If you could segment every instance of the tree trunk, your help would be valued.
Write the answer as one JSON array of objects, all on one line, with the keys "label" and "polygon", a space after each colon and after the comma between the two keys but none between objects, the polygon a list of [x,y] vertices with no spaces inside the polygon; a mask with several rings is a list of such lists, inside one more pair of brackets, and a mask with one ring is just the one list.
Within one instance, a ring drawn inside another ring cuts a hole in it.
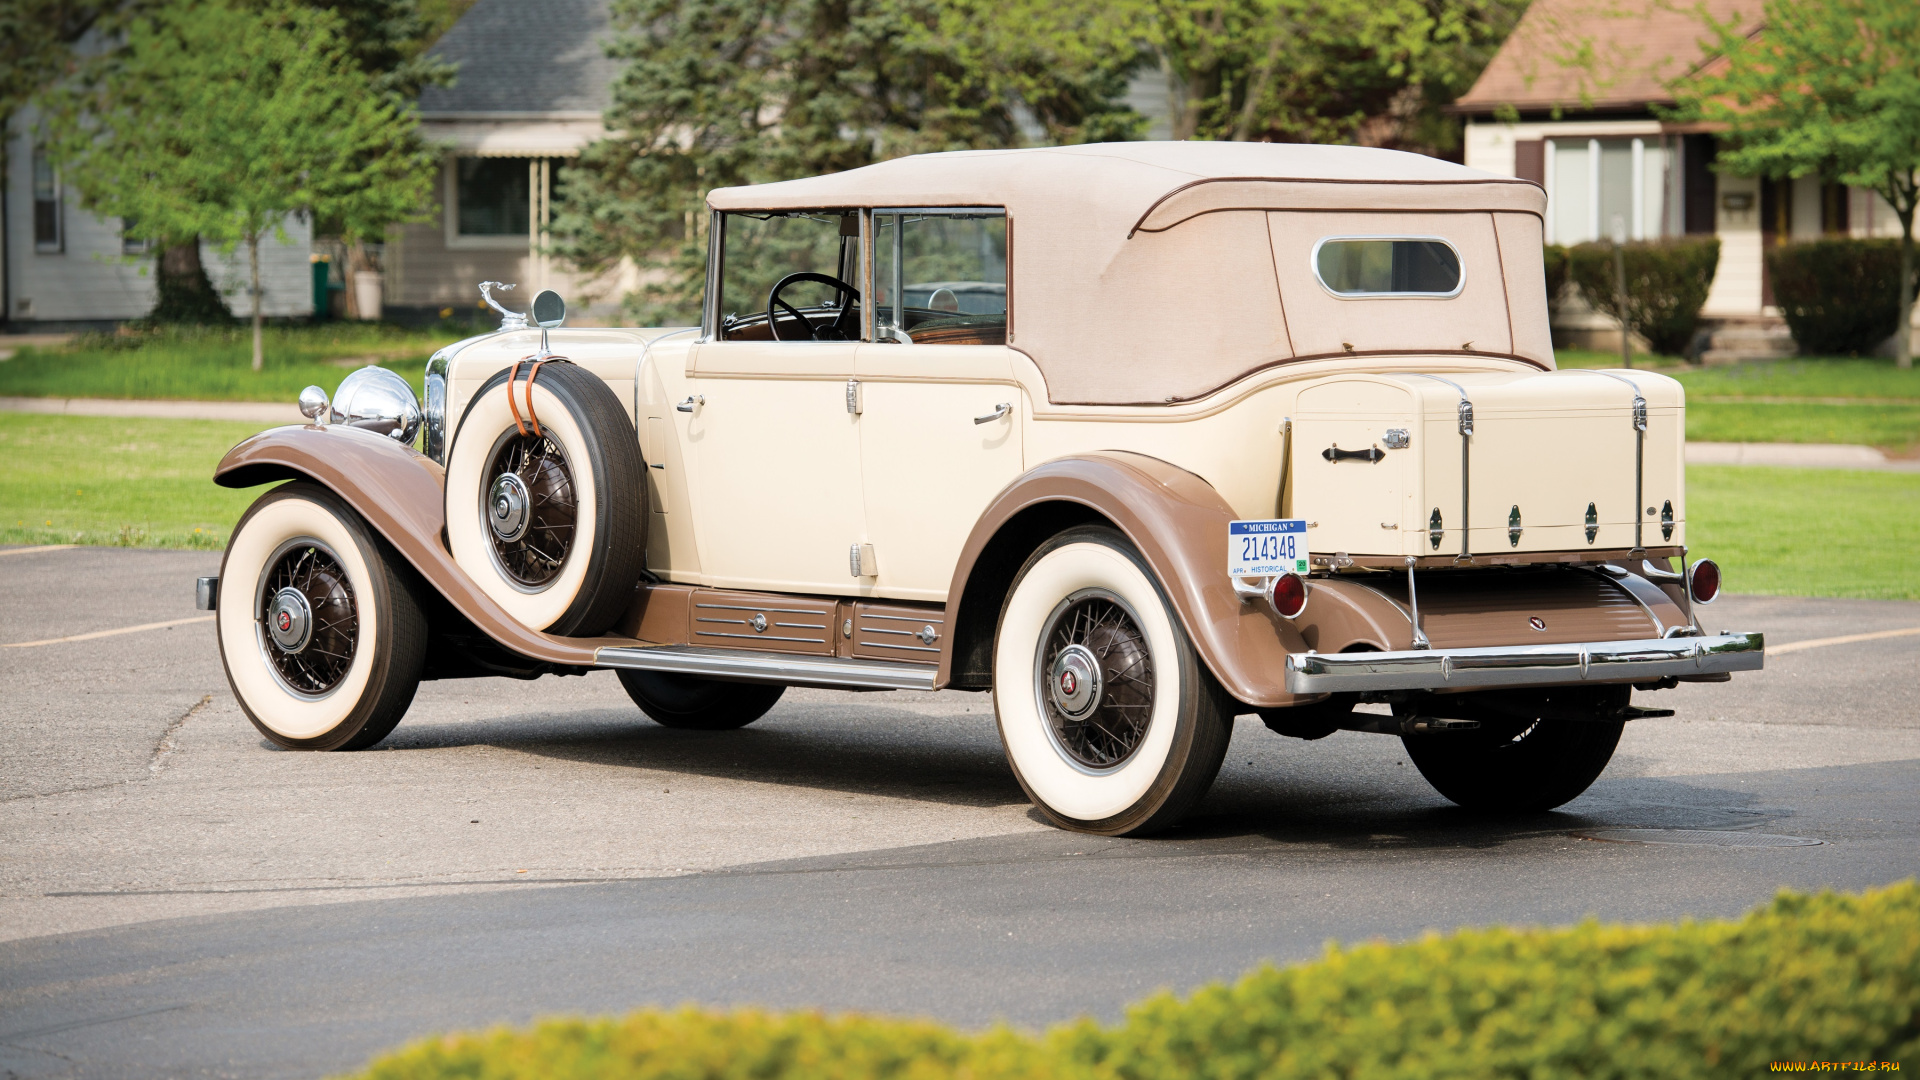
[{"label": "tree trunk", "polygon": [[155,306],[147,317],[154,322],[200,324],[228,322],[231,315],[215,290],[201,262],[199,237],[194,237],[162,249],[156,260],[157,296]]},{"label": "tree trunk", "polygon": [[259,233],[254,233],[247,237],[250,261],[250,282],[252,337],[252,370],[258,372],[263,369],[262,304],[259,265]]},{"label": "tree trunk", "polygon": [[1899,218],[1902,227],[1901,246],[1900,301],[1897,328],[1895,338],[1895,352],[1896,366],[1903,371],[1913,367],[1912,347],[1913,330],[1912,325],[1915,300],[1915,243],[1913,235],[1914,207],[1910,200]]}]

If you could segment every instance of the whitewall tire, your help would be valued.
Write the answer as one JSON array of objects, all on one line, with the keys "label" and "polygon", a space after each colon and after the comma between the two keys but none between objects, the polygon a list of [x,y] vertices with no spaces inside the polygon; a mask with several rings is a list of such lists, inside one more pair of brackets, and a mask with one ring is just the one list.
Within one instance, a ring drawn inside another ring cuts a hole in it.
[{"label": "whitewall tire", "polygon": [[1080,527],[1062,533],[1041,546],[1024,564],[1002,608],[994,648],[994,703],[1001,739],[1020,784],[1043,814],[1062,827],[1111,835],[1148,833],[1173,825],[1199,801],[1216,776],[1230,738],[1232,710],[1223,690],[1199,658],[1149,567],[1119,532],[1105,527]]},{"label": "whitewall tire", "polygon": [[427,632],[413,571],[338,498],[319,486],[297,481],[275,489],[257,500],[235,527],[222,564],[216,622],[220,652],[231,690],[249,719],[271,741],[291,749],[352,750],[374,745],[390,733],[411,703],[424,667]]},{"label": "whitewall tire", "polygon": [[526,627],[562,635],[591,636],[606,632],[628,608],[645,561],[646,483],[634,428],[614,394],[598,376],[567,362],[548,362],[541,367],[531,390],[532,416],[537,418],[538,434],[528,419],[528,365],[521,365],[508,399],[511,368],[492,377],[471,400],[450,443],[446,475],[446,531],[451,555],[481,588]]}]

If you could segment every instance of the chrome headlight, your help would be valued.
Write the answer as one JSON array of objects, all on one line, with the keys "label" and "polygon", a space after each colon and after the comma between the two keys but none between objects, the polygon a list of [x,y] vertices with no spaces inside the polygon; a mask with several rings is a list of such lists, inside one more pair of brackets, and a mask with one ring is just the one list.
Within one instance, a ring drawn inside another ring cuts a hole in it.
[{"label": "chrome headlight", "polygon": [[435,354],[428,363],[424,381],[425,392],[424,419],[425,433],[422,450],[427,457],[443,465],[446,460],[447,359],[444,352]]},{"label": "chrome headlight", "polygon": [[422,412],[411,388],[402,377],[385,368],[370,366],[355,370],[345,378],[336,391],[332,404],[332,422],[377,432],[405,445],[412,445],[421,425]]}]

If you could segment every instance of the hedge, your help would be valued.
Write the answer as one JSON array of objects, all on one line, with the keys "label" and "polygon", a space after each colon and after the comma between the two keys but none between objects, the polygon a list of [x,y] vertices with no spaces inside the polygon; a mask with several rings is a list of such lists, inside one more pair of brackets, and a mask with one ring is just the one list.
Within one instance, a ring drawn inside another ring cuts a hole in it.
[{"label": "hedge", "polygon": [[504,1029],[423,1040],[372,1064],[364,1080],[573,1080],[814,1080],[1140,1080],[1338,1077],[1577,1077],[1590,1080],[1757,1076],[1777,1062],[1909,1062],[1920,1068],[1920,888],[1909,882],[1862,895],[1784,893],[1743,919],[1632,927],[1589,922],[1552,930],[1478,929],[1397,945],[1330,946],[1322,960],[1281,969],[1263,966],[1231,986],[1209,986],[1184,999],[1164,993],[1132,1008],[1118,1027],[1081,1020],[1036,1037],[1001,1028],[970,1036],[930,1022],[794,1013],[642,1010],[621,1019],[547,1021],[526,1032]]},{"label": "hedge", "polygon": [[1766,251],[1766,260],[1776,302],[1803,353],[1822,355],[1857,355],[1869,353],[1895,332],[1899,313],[1900,251],[1897,239],[1856,239],[1835,237],[1773,246]]},{"label": "hedge", "polygon": [[[1692,338],[1718,264],[1719,240],[1712,237],[1682,237],[1624,244],[1628,324],[1647,339],[1656,354],[1682,356]],[[1613,246],[1605,243],[1586,243],[1570,248],[1568,274],[1594,308],[1617,320],[1621,316],[1616,298]]]},{"label": "hedge", "polygon": [[1564,288],[1568,280],[1568,248],[1560,245],[1544,245],[1543,258],[1547,299],[1550,311],[1557,312]]}]

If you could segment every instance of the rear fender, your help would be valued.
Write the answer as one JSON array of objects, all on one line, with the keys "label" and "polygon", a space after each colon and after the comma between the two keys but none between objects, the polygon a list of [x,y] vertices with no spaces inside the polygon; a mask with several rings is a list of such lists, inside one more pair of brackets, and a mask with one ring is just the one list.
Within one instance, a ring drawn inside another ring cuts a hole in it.
[{"label": "rear fender", "polygon": [[250,437],[231,449],[215,469],[215,483],[237,489],[288,480],[307,480],[336,493],[400,553],[431,587],[489,638],[507,650],[532,659],[560,665],[592,666],[597,646],[632,643],[624,638],[563,638],[534,631],[518,623],[481,590],[451,556],[444,544],[444,470],[439,464],[390,438],[344,426],[325,427],[308,425],[270,429]]},{"label": "rear fender", "polygon": [[1287,706],[1319,700],[1321,695],[1293,696],[1284,687],[1285,655],[1331,644],[1336,650],[1357,641],[1383,648],[1404,647],[1390,634],[1393,606],[1367,592],[1315,580],[1307,616],[1293,622],[1280,619],[1266,604],[1242,601],[1225,572],[1228,524],[1237,515],[1201,477],[1155,458],[1127,452],[1106,451],[1055,460],[1031,470],[1004,491],[979,519],[961,555],[949,592],[949,619],[954,628],[935,684],[982,690],[990,684],[992,641],[1003,600],[1022,563],[1045,538],[1074,525],[1104,520],[1122,532],[1148,562],[1203,661],[1235,699],[1253,706]]}]

